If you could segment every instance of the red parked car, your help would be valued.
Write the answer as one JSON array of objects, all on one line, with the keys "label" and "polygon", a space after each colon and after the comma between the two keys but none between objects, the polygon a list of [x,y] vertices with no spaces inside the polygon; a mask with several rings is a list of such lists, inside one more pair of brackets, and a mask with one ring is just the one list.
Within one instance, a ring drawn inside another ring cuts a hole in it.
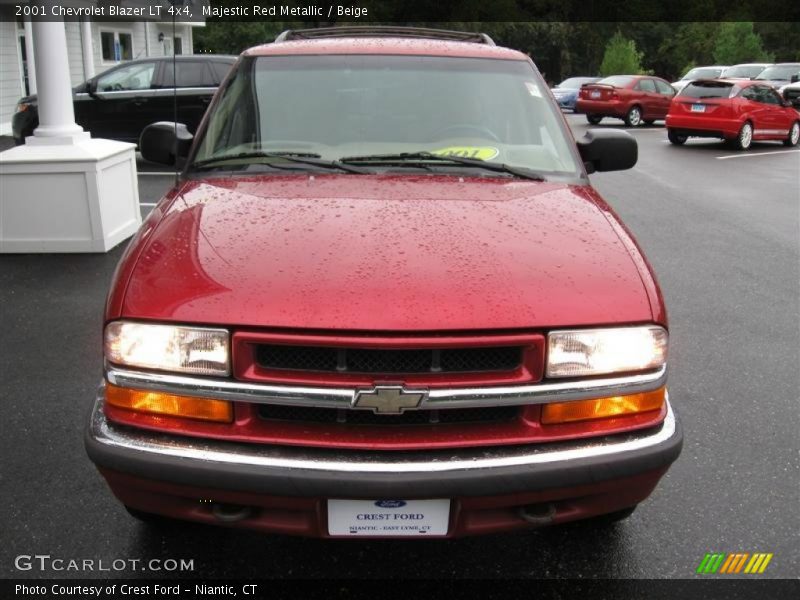
[{"label": "red parked car", "polygon": [[139,144],[145,158],[166,163],[189,152],[181,180],[154,209],[122,257],[110,289],[104,320],[105,373],[86,433],[86,449],[118,499],[138,518],[169,517],[282,533],[327,537],[449,537],[555,524],[592,517],[622,519],[647,498],[681,450],[682,432],[666,394],[668,321],[656,279],[633,238],[588,180],[587,172],[630,168],[637,161],[636,141],[623,131],[591,131],[576,143],[543,79],[527,55],[497,46],[485,35],[419,29],[343,28],[285,32],[274,43],[246,50],[220,88],[193,141],[183,126],[160,122],[145,129]]},{"label": "red parked car", "polygon": [[656,77],[632,75],[617,75],[604,78],[595,83],[582,86],[577,100],[575,112],[586,115],[587,121],[592,124],[599,124],[604,117],[611,117],[622,119],[629,127],[636,127],[642,123],[651,124],[656,120],[666,118],[670,104],[676,92],[667,81]]},{"label": "red parked car", "polygon": [[800,137],[800,116],[789,101],[783,99],[772,87],[753,80],[699,80],[691,83],[678,95],[672,105],[666,121],[669,141],[680,146],[690,137],[709,137],[725,139],[741,150],[749,149],[753,141],[771,140],[782,141],[788,146],[796,146]]}]

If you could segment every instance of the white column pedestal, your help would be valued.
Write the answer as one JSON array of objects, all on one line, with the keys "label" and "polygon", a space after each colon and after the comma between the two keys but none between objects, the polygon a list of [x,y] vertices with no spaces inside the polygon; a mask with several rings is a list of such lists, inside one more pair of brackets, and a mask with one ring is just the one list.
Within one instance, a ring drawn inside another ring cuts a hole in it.
[{"label": "white column pedestal", "polygon": [[0,153],[0,253],[43,253],[106,252],[135,233],[141,223],[134,144],[100,139],[83,139],[61,144],[28,144]]},{"label": "white column pedestal", "polygon": [[75,123],[64,23],[55,21],[35,21],[32,25],[38,96],[39,125],[22,146],[0,153],[0,253],[105,252],[135,233],[141,223],[134,144],[93,138]]}]

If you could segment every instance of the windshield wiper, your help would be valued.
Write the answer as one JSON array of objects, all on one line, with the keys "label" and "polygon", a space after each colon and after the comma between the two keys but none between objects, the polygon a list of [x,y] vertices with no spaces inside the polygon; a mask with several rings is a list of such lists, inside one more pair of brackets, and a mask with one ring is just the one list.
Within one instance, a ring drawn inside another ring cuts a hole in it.
[{"label": "windshield wiper", "polygon": [[415,166],[428,166],[424,163],[428,161],[451,163],[497,172],[504,172],[522,178],[538,181],[545,181],[545,177],[537,172],[523,168],[515,167],[501,163],[488,162],[480,159],[474,159],[450,155],[444,156],[425,151],[408,153],[384,154],[344,157],[339,160],[340,163],[353,164],[373,164],[377,163],[385,165],[400,166],[405,164]]},{"label": "windshield wiper", "polygon": [[201,168],[232,160],[244,160],[258,158],[265,158],[269,159],[276,158],[286,160],[290,162],[310,165],[325,168],[337,169],[351,173],[362,174],[367,173],[367,171],[343,164],[339,161],[323,160],[319,154],[300,152],[266,152],[257,151],[253,152],[245,152],[234,154],[224,155],[193,162],[189,168]]}]

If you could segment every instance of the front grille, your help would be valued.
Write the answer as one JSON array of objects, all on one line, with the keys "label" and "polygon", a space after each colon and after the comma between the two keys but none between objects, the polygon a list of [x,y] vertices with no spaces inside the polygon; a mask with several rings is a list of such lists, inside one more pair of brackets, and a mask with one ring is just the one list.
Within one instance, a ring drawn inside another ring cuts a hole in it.
[{"label": "front grille", "polygon": [[263,404],[259,406],[259,416],[264,420],[314,423],[383,426],[406,426],[463,423],[500,423],[514,420],[519,415],[519,407],[490,407],[436,410],[417,410],[407,411],[398,415],[383,415],[364,410],[337,409]]},{"label": "front grille", "polygon": [[262,344],[257,346],[256,359],[261,368],[276,370],[377,374],[471,373],[482,372],[512,371],[520,367],[522,359],[522,348],[518,346],[437,349],[379,349],[276,345]]}]

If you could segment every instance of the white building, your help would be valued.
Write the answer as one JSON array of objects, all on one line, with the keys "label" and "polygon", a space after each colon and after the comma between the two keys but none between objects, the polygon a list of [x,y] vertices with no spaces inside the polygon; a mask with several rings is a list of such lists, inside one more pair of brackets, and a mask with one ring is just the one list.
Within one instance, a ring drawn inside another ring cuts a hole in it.
[{"label": "white building", "polygon": [[[167,21],[144,20],[140,17],[134,20],[112,22],[85,20],[68,20],[65,24],[71,81],[74,86],[123,61],[149,57],[171,55],[174,48],[176,54],[193,54],[193,28],[205,25],[202,21],[176,24],[174,36],[172,23]],[[30,36],[30,22],[15,15],[15,5],[24,2],[19,0],[12,3],[0,0],[0,135],[11,135],[11,121],[18,99],[30,93],[35,93],[35,80],[28,68],[28,57],[31,53]],[[97,0],[72,0],[71,5],[85,6],[98,4]],[[141,5],[135,0],[118,0],[117,4]]]}]

